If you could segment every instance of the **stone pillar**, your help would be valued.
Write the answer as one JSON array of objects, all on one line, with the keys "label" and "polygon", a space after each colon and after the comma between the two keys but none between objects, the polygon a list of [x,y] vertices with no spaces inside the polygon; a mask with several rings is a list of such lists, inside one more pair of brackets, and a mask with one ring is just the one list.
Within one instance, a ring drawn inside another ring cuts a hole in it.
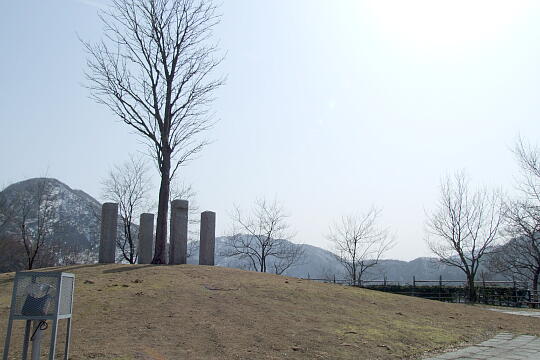
[{"label": "stone pillar", "polygon": [[216,216],[215,212],[210,211],[206,211],[201,214],[200,231],[200,239],[199,262],[200,265],[214,265],[215,243],[215,234]]},{"label": "stone pillar", "polygon": [[105,203],[102,205],[101,222],[101,230],[99,254],[99,263],[115,263],[117,233],[118,207],[118,203]]},{"label": "stone pillar", "polygon": [[189,204],[187,200],[177,200],[171,202],[170,238],[169,255],[169,264],[173,265],[180,264],[186,264],[187,260],[187,248],[188,226],[188,208]]},{"label": "stone pillar", "polygon": [[154,238],[154,214],[149,213],[145,213],[140,215],[140,222],[138,240],[138,264],[150,264],[153,258]]}]

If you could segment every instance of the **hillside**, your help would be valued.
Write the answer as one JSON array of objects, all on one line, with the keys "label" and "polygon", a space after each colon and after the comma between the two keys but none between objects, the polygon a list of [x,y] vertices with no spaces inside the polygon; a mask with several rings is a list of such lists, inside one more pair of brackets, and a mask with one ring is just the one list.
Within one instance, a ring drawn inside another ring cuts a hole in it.
[{"label": "hillside", "polygon": [[[349,287],[226,268],[187,265],[171,266],[128,265],[84,265],[56,269],[76,273],[72,359],[285,359],[388,359],[419,358],[426,352],[479,341],[502,331],[540,335],[540,323],[536,319],[496,313],[465,305],[449,304]],[[13,273],[0,274],[0,339],[4,338],[12,285]],[[22,325],[18,323],[15,340],[20,344]]]}]

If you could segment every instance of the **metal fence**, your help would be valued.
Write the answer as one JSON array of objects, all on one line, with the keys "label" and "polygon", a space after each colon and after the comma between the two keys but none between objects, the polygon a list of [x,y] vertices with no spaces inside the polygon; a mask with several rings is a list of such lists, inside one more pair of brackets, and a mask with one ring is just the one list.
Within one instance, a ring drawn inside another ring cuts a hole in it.
[{"label": "metal fence", "polygon": [[[444,280],[442,276],[435,280],[429,280],[417,279],[414,275],[411,282],[396,281],[387,279],[379,280],[360,280],[356,285],[347,279],[328,278],[324,279],[310,278],[309,276],[304,279],[316,281],[360,287],[402,295],[412,296],[439,301],[457,303],[470,303],[467,294],[467,283],[463,280]],[[511,281],[493,281],[483,280],[474,282],[477,294],[476,303],[491,305],[514,307],[536,307],[539,305],[538,298],[530,289],[527,282]]]}]

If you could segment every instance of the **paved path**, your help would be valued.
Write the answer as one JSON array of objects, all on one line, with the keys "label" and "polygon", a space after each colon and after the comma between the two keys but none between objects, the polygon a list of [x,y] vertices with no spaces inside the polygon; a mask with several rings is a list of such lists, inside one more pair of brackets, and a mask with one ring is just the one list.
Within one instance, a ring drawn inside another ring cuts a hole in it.
[{"label": "paved path", "polygon": [[502,333],[491,339],[474,346],[468,347],[455,352],[447,353],[432,357],[426,360],[468,359],[472,360],[481,359],[506,360],[524,360],[529,359],[540,360],[540,338],[533,336],[525,335],[517,336],[507,333]]},{"label": "paved path", "polygon": [[540,318],[540,311],[536,311],[518,310],[508,310],[496,308],[489,308],[488,310],[504,313],[508,314],[526,316],[535,317]]}]

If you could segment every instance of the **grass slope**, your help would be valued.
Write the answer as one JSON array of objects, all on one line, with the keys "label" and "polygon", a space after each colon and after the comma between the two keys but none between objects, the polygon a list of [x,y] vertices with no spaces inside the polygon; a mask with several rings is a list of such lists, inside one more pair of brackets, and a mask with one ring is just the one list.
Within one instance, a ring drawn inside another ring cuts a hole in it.
[{"label": "grass slope", "polygon": [[[419,358],[427,352],[479,341],[501,331],[540,335],[540,319],[515,316],[483,310],[479,307],[443,303],[367,290],[225,268],[185,265],[175,266],[123,265],[85,265],[53,269],[76,273],[72,359],[286,359],[388,359]],[[2,347],[6,329],[13,274],[0,274],[0,343]],[[17,325],[12,349],[19,351],[22,328],[22,321]]]}]

